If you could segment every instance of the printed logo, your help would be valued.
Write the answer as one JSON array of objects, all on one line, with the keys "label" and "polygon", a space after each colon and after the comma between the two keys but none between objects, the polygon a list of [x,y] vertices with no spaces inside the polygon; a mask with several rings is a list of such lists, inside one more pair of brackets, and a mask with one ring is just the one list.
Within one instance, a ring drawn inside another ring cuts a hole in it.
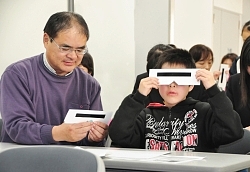
[{"label": "printed logo", "polygon": [[184,118],[174,118],[170,121],[163,117],[160,117],[156,119],[153,115],[149,114],[146,114],[146,118],[145,143],[145,147],[146,149],[157,150],[162,150],[185,151],[194,151],[198,144],[197,124],[193,121],[197,118],[197,111],[194,109],[189,111],[185,114]]},{"label": "printed logo", "polygon": [[190,124],[197,116],[197,113],[196,109],[191,110],[193,111],[188,111],[185,115],[184,120],[186,125]]},{"label": "printed logo", "polygon": [[161,141],[153,139],[146,139],[146,148],[152,150],[169,150],[169,146],[167,141]]}]

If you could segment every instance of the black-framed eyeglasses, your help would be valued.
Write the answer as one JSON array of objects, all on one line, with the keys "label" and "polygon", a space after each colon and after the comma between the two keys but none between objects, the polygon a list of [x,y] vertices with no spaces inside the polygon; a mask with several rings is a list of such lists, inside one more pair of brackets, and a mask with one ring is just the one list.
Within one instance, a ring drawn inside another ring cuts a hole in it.
[{"label": "black-framed eyeglasses", "polygon": [[87,45],[84,49],[79,48],[75,49],[71,47],[61,46],[59,46],[53,38],[50,38],[55,44],[57,46],[61,53],[66,54],[72,53],[72,51],[76,51],[75,52],[77,56],[81,56],[87,53],[88,51]]}]

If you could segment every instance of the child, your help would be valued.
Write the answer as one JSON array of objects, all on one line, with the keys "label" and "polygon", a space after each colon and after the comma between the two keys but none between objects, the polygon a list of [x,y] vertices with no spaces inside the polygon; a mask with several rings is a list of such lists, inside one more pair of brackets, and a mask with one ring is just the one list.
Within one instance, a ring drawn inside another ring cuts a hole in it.
[{"label": "child", "polygon": [[[195,100],[190,97],[186,98],[188,92],[193,89],[194,85],[179,85],[174,82],[169,85],[158,85],[158,79],[153,77],[148,77],[141,80],[138,91],[133,95],[131,94],[124,99],[116,113],[109,127],[109,133],[112,141],[116,144],[122,147],[133,148],[142,148],[158,150],[187,151],[194,151],[215,152],[220,145],[229,143],[241,138],[243,135],[243,131],[239,116],[233,109],[231,102],[226,96],[224,91],[220,91],[215,83],[213,75],[209,70],[202,69],[197,71],[196,76],[197,80],[201,80],[206,89],[209,96],[208,103]],[[191,56],[188,51],[180,49],[173,49],[167,51],[162,54],[160,59],[157,64],[156,68],[168,69],[195,68],[195,64]],[[145,109],[143,103],[152,88],[159,89],[160,94],[164,100],[164,104],[152,103]]]}]

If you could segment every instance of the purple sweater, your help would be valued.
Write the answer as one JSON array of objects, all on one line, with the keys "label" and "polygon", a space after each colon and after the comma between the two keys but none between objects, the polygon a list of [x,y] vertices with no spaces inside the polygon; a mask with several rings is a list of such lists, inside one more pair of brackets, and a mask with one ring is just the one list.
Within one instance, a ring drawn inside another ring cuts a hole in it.
[{"label": "purple sweater", "polygon": [[102,143],[90,143],[86,138],[76,143],[62,142],[57,142],[52,139],[52,127],[63,123],[65,117],[69,109],[102,110],[102,106],[100,94],[101,89],[99,83],[92,77],[77,67],[69,76],[58,76],[49,71],[45,66],[43,60],[43,54],[40,55],[25,59],[9,66],[3,74],[0,83],[0,109],[3,121],[2,140],[4,142],[14,142],[22,144],[62,144],[85,145],[102,145]]}]

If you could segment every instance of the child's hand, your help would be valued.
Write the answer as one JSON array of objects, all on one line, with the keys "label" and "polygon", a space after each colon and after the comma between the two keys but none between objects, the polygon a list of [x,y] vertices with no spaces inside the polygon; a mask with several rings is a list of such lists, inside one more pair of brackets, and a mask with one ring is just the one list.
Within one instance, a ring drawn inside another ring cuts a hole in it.
[{"label": "child's hand", "polygon": [[196,79],[202,81],[203,84],[206,89],[208,89],[213,86],[216,82],[214,78],[214,77],[213,73],[205,69],[201,69],[197,71],[196,74]]},{"label": "child's hand", "polygon": [[149,77],[142,79],[140,82],[138,91],[143,95],[146,96],[151,92],[152,88],[158,89],[158,85],[159,83],[157,78],[153,77]]}]

